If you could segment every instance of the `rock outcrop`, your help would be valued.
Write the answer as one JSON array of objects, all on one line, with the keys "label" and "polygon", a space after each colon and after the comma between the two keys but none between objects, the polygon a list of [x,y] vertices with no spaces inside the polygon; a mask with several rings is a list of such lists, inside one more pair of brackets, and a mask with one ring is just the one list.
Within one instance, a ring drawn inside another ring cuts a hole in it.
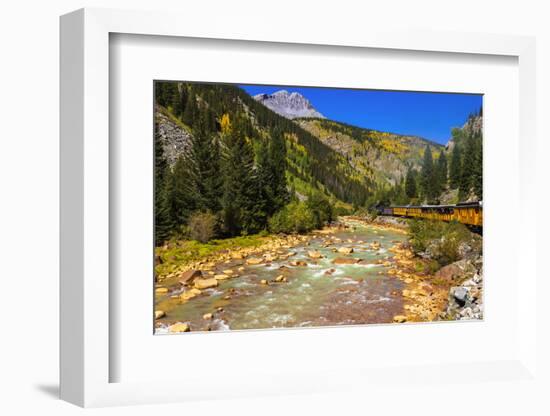
[{"label": "rock outcrop", "polygon": [[298,118],[324,118],[324,116],[314,108],[310,102],[302,95],[296,92],[289,93],[287,90],[281,90],[271,94],[259,94],[254,96],[253,98],[281,116],[291,119]]}]

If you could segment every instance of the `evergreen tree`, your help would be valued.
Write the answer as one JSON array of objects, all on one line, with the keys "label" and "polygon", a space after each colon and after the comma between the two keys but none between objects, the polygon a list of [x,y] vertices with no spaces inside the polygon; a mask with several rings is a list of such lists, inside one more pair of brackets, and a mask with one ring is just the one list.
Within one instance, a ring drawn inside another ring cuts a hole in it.
[{"label": "evergreen tree", "polygon": [[444,191],[447,185],[448,179],[448,174],[447,159],[444,150],[441,150],[438,158],[436,170],[437,184],[438,188],[437,190],[439,194]]},{"label": "evergreen tree", "polygon": [[274,192],[272,188],[273,179],[271,162],[269,156],[269,150],[267,145],[263,139],[260,143],[256,157],[257,198],[257,206],[258,210],[257,214],[259,218],[263,218],[262,223],[266,226],[268,216],[271,216],[274,212]]},{"label": "evergreen tree", "polygon": [[473,173],[475,169],[476,151],[475,140],[474,135],[470,133],[466,138],[464,153],[462,160],[461,173],[460,177],[459,192],[459,198],[462,199],[467,198],[470,193],[471,189],[473,185]]},{"label": "evergreen tree", "polygon": [[158,126],[155,126],[155,181],[154,185],[155,197],[155,244],[159,245],[168,239],[171,233],[173,225],[170,216],[168,208],[168,200],[166,183],[169,172],[168,166],[165,158],[163,149],[158,132]]},{"label": "evergreen tree", "polygon": [[474,142],[473,146],[474,150],[473,162],[472,173],[472,185],[475,193],[479,200],[482,200],[483,196],[483,159],[482,138],[481,134],[477,134],[474,138]]},{"label": "evergreen tree", "polygon": [[423,193],[424,198],[430,203],[437,194],[437,186],[435,172],[432,155],[431,149],[429,145],[427,145],[425,150],[424,155],[421,173],[421,186]]},{"label": "evergreen tree", "polygon": [[196,96],[194,91],[190,91],[187,96],[187,100],[184,109],[182,120],[187,126],[193,127],[199,113],[199,110],[197,104]]},{"label": "evergreen tree", "polygon": [[413,169],[409,168],[406,175],[405,184],[405,190],[406,196],[410,199],[416,198],[417,197],[417,193],[416,178],[415,172]]},{"label": "evergreen tree", "polygon": [[176,231],[181,230],[181,227],[186,224],[192,212],[197,209],[197,191],[195,187],[196,179],[196,173],[189,155],[181,155],[177,160],[170,175],[169,174],[165,184],[165,188],[166,208],[169,214],[170,221]]},{"label": "evergreen tree", "polygon": [[202,112],[198,117],[191,141],[190,155],[190,159],[191,168],[195,170],[192,177],[195,182],[194,186],[197,193],[197,204],[196,208],[203,211],[218,212],[221,208],[220,201],[222,193],[223,179],[220,174],[220,152],[218,140],[215,136],[208,132],[206,113]]},{"label": "evergreen tree", "polygon": [[180,89],[182,86],[178,83],[168,83],[172,85],[171,89],[171,93],[169,105],[169,108],[171,108],[173,114],[178,118],[182,118],[182,110],[183,108],[181,100]]},{"label": "evergreen tree", "polygon": [[455,143],[452,151],[450,164],[449,175],[450,186],[452,189],[456,189],[460,186],[461,170],[461,154],[459,146]]},{"label": "evergreen tree", "polygon": [[240,120],[236,120],[229,134],[224,136],[223,157],[223,187],[222,206],[224,231],[230,236],[234,236],[243,232],[248,233],[256,231],[258,226],[258,221],[256,216],[255,201],[257,194],[257,189],[255,185],[254,164],[254,154],[252,146],[242,132]]},{"label": "evergreen tree", "polygon": [[286,146],[284,136],[280,129],[276,128],[272,133],[268,151],[269,155],[269,163],[271,167],[271,186],[273,201],[273,212],[277,211],[289,202],[289,196],[287,188],[286,175],[286,168],[287,164],[286,159]]}]

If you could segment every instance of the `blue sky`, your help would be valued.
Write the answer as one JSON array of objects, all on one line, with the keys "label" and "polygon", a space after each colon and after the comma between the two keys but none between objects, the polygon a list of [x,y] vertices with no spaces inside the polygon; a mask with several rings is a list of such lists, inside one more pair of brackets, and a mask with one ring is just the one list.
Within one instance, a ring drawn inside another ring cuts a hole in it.
[{"label": "blue sky", "polygon": [[478,111],[482,104],[482,95],[478,94],[433,93],[373,90],[358,90],[325,88],[244,85],[240,85],[248,94],[271,93],[283,89],[292,92],[296,91],[308,99],[317,110],[330,119],[361,127],[401,134],[416,135],[445,145],[451,136],[451,128],[463,126],[470,113]]}]

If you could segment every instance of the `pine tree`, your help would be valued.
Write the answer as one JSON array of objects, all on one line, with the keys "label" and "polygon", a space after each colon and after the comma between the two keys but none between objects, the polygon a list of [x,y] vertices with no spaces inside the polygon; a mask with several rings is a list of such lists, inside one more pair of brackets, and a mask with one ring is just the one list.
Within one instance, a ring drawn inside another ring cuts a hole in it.
[{"label": "pine tree", "polygon": [[196,173],[193,167],[192,161],[189,156],[184,154],[179,157],[176,162],[171,173],[168,177],[165,183],[166,207],[171,222],[176,231],[186,224],[192,212],[197,209],[197,191],[195,187],[196,179]]},{"label": "pine tree", "polygon": [[472,185],[475,193],[479,200],[483,200],[483,156],[482,141],[482,137],[479,132],[474,138],[474,142],[473,146],[474,150],[473,162],[472,173]]},{"label": "pine tree", "polygon": [[448,179],[448,174],[447,159],[444,151],[442,149],[438,158],[436,170],[437,184],[437,192],[440,193],[444,191],[447,185]]},{"label": "pine tree", "polygon": [[271,164],[268,147],[264,140],[262,140],[259,145],[256,157],[257,198],[257,214],[260,221],[264,226],[267,224],[267,218],[274,213],[274,193],[272,187],[273,180],[272,175],[273,170]]},{"label": "pine tree", "polygon": [[280,129],[276,128],[272,133],[269,145],[269,157],[271,168],[271,187],[273,194],[273,212],[276,212],[289,202],[289,197],[286,180],[286,168],[287,164],[286,159],[286,146],[284,136]]},{"label": "pine tree", "polygon": [[451,157],[449,174],[450,186],[452,189],[456,189],[460,186],[461,170],[461,154],[459,146],[455,142],[452,152]]},{"label": "pine tree", "polygon": [[197,105],[196,96],[194,91],[190,91],[187,96],[187,99],[182,117],[182,121],[189,127],[193,127],[199,113],[199,110]]},{"label": "pine tree", "polygon": [[169,105],[171,109],[173,114],[178,118],[182,118],[182,111],[183,107],[181,102],[180,87],[181,87],[180,83],[174,83],[169,83],[171,86],[171,93]]},{"label": "pine tree", "polygon": [[169,213],[167,202],[168,202],[166,189],[166,184],[169,171],[167,163],[165,158],[163,149],[158,132],[158,126],[155,126],[155,181],[154,185],[155,195],[155,244],[159,245],[168,239],[171,233],[173,225]]},{"label": "pine tree", "polygon": [[406,175],[405,184],[405,190],[406,196],[410,199],[417,198],[416,177],[415,172],[410,168],[409,168]]},{"label": "pine tree", "polygon": [[462,199],[466,198],[469,196],[471,189],[473,185],[473,173],[475,169],[476,152],[474,135],[470,133],[466,138],[464,153],[462,160],[461,173],[460,177],[459,190],[459,198]]},{"label": "pine tree", "polygon": [[433,200],[437,193],[437,186],[433,161],[430,145],[427,145],[425,150],[421,173],[421,185],[423,193],[424,198],[429,202]]},{"label": "pine tree", "polygon": [[197,209],[204,211],[218,212],[221,208],[220,201],[222,193],[223,179],[220,174],[220,151],[218,139],[208,131],[208,121],[206,112],[201,112],[198,117],[191,141],[190,155],[192,168],[195,172],[192,176],[195,181],[194,187],[197,193]]},{"label": "pine tree", "polygon": [[259,225],[255,208],[257,190],[254,166],[254,153],[251,144],[241,129],[242,123],[237,119],[228,135],[224,136],[223,157],[223,194],[221,203],[223,212],[223,223],[225,232],[232,237],[242,232],[249,233],[256,231]]}]

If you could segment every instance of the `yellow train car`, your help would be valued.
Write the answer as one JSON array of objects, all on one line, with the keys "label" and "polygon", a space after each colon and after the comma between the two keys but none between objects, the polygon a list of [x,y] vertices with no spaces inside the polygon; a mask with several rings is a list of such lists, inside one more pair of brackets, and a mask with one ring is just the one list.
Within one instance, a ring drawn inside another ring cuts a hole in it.
[{"label": "yellow train car", "polygon": [[478,227],[482,227],[483,223],[482,202],[473,202],[471,203],[461,203],[454,205],[435,205],[413,206],[397,206],[391,207],[382,211],[382,215],[389,215],[413,218],[421,218],[444,221],[451,221],[455,220],[466,225]]}]

